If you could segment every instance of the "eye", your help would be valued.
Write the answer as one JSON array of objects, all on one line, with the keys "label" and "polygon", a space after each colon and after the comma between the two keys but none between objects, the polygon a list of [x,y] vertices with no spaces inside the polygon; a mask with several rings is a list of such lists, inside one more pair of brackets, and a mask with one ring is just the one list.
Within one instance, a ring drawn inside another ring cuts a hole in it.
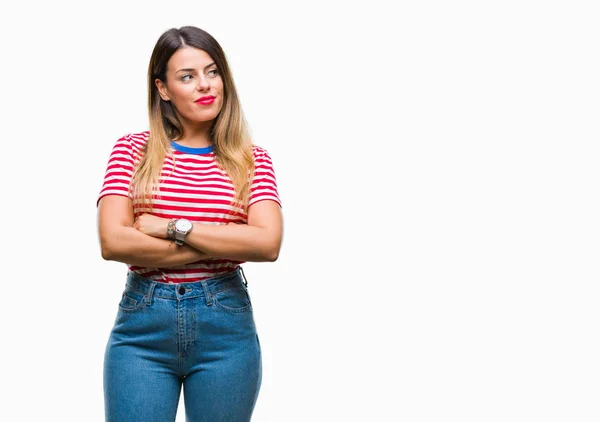
[{"label": "eye", "polygon": [[218,74],[218,70],[216,69],[212,69],[214,70],[209,71],[209,73],[214,72],[213,74],[216,75]]},{"label": "eye", "polygon": [[179,79],[185,82],[188,81],[190,80],[185,78],[190,78],[193,76],[188,74],[186,75],[184,75]]}]

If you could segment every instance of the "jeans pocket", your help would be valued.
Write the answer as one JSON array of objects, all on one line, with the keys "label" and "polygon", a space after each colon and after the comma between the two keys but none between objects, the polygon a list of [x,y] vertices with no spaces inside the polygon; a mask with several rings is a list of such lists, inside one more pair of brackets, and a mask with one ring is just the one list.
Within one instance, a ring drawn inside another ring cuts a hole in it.
[{"label": "jeans pocket", "polygon": [[119,310],[126,312],[135,312],[143,307],[145,297],[143,293],[127,288],[123,292],[119,305]]},{"label": "jeans pocket", "polygon": [[244,286],[239,285],[212,293],[214,303],[223,310],[233,313],[238,313],[247,312],[252,310],[252,303],[248,292]]}]

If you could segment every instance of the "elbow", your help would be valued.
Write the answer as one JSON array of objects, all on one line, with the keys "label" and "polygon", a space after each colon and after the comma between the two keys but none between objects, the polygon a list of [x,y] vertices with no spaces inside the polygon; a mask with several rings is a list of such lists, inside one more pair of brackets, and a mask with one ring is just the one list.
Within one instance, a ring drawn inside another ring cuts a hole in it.
[{"label": "elbow", "polygon": [[109,230],[101,230],[99,234],[99,240],[101,255],[104,260],[123,262],[122,260],[127,254],[127,237],[125,232],[126,228],[121,227]]},{"label": "elbow", "polygon": [[114,257],[112,250],[105,244],[101,244],[101,255],[103,259],[108,261],[113,260],[113,255]]},{"label": "elbow", "polygon": [[269,262],[274,262],[278,259],[279,253],[279,248],[272,248],[268,253],[266,256],[266,260]]},{"label": "elbow", "polygon": [[111,261],[116,260],[116,251],[113,245],[109,241],[105,239],[101,239],[100,242],[101,255],[104,260]]},{"label": "elbow", "polygon": [[281,237],[279,237],[271,242],[266,255],[267,261],[271,262],[275,262],[278,258],[280,252],[282,241],[281,242]]}]

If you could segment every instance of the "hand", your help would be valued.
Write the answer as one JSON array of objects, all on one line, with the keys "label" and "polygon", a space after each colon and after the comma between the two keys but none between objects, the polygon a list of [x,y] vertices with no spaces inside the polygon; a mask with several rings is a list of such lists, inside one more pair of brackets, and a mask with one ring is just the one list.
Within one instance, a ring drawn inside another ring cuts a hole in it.
[{"label": "hand", "polygon": [[134,220],[133,228],[134,228],[143,233],[149,235],[153,237],[167,239],[168,237],[168,231],[167,233],[169,219],[158,217],[147,213],[143,213]]}]

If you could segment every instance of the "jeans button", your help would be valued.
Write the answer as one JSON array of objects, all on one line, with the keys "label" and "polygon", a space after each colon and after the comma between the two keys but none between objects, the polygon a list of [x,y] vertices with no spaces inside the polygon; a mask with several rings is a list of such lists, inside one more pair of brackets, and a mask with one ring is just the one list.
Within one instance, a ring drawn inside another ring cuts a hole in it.
[{"label": "jeans button", "polygon": [[185,293],[185,289],[182,285],[180,288],[179,286],[179,294],[183,295]]}]

